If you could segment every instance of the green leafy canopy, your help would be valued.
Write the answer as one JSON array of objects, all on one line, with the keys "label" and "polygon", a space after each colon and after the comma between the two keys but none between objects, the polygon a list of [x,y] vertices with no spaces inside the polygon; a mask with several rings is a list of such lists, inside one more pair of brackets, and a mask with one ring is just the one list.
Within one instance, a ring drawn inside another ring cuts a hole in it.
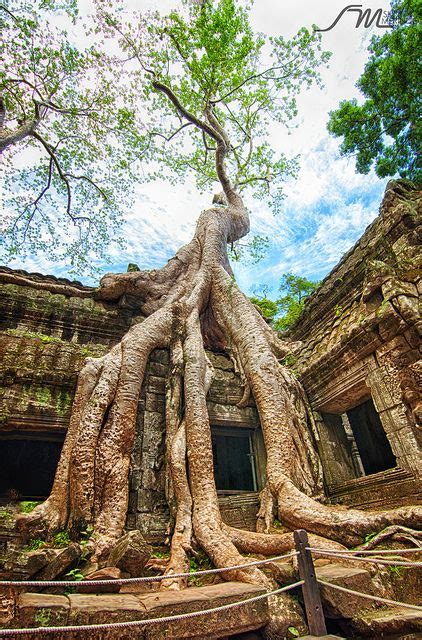
[{"label": "green leafy canopy", "polygon": [[0,74],[0,143],[3,149],[4,175],[4,209],[6,213],[2,246],[6,259],[40,253],[56,259],[65,259],[68,265],[79,271],[90,270],[93,257],[106,258],[110,240],[118,236],[124,209],[131,204],[131,195],[136,178],[131,163],[136,142],[140,141],[137,124],[127,119],[125,114],[135,98],[130,92],[122,101],[122,87],[115,79],[120,63],[112,64],[111,56],[101,49],[100,39],[87,38],[88,26],[79,18],[76,0],[31,2],[9,1],[0,4],[3,41],[1,50],[3,65]]},{"label": "green leafy canopy", "polygon": [[316,290],[320,283],[313,281],[301,276],[297,276],[291,273],[282,274],[278,291],[282,294],[278,299],[274,300],[268,297],[269,290],[267,286],[258,288],[261,292],[259,296],[258,291],[250,299],[259,309],[264,318],[278,331],[286,331],[296,323],[300,317],[304,308],[304,304],[307,297]]},{"label": "green leafy canopy", "polygon": [[219,2],[185,3],[185,8],[164,17],[157,13],[139,15],[136,23],[121,23],[118,12],[103,11],[103,19],[111,33],[118,31],[122,48],[140,63],[138,86],[142,87],[148,117],[149,141],[146,157],[157,162],[157,171],[149,177],[162,178],[164,169],[169,181],[176,181],[192,170],[200,190],[210,189],[217,180],[214,156],[214,141],[196,126],[182,118],[164,93],[156,91],[155,82],[168,86],[186,110],[198,119],[203,118],[206,108],[212,107],[214,115],[227,134],[230,150],[226,160],[229,175],[238,191],[249,189],[254,197],[268,200],[275,209],[280,205],[282,181],[297,172],[297,158],[289,159],[283,154],[276,156],[270,143],[272,122],[289,123],[297,114],[296,97],[302,87],[319,81],[318,67],[329,59],[329,53],[322,52],[319,35],[303,27],[290,41],[280,37],[270,38],[252,31],[249,21],[249,6],[233,0],[220,0]]},{"label": "green leafy canopy", "polygon": [[[228,140],[227,171],[236,189],[269,203],[276,212],[281,205],[283,181],[297,173],[298,159],[275,153],[270,142],[275,123],[289,124],[297,114],[296,97],[303,87],[320,82],[319,68],[329,60],[329,54],[321,49],[320,34],[302,27],[294,38],[268,37],[254,32],[249,22],[250,5],[228,0],[180,3],[178,10],[162,16],[159,12],[129,11],[126,2],[97,0],[93,17],[78,15],[76,0],[20,3],[10,0],[1,10],[6,34],[3,53],[6,64],[1,76],[4,115],[0,137],[10,134],[16,138],[6,150],[9,223],[6,235],[6,248],[9,254],[41,251],[70,258],[79,270],[90,262],[94,254],[106,255],[110,238],[115,238],[124,213],[131,204],[134,186],[141,181],[166,178],[170,185],[192,174],[200,191],[216,188],[215,141],[194,122],[211,109]],[[185,118],[175,106],[175,99],[193,119]],[[32,129],[23,138],[17,136],[23,126]],[[263,246],[262,241],[256,239],[255,249]]]},{"label": "green leafy canopy", "polygon": [[370,57],[357,84],[366,100],[360,105],[356,99],[341,101],[339,108],[331,113],[328,128],[333,135],[343,137],[340,149],[342,155],[355,155],[357,172],[367,174],[374,163],[376,174],[381,178],[398,174],[402,177],[421,182],[422,176],[420,158],[421,124],[421,93],[420,52],[422,48],[422,5],[419,0],[393,0],[391,6],[391,19],[394,26],[382,36],[373,36],[369,49]]}]

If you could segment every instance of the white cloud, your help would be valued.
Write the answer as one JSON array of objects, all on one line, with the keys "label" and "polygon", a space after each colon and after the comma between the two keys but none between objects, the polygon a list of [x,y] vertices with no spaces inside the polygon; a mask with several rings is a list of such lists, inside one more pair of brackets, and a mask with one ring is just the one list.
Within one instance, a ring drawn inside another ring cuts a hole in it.
[{"label": "white cloud", "polygon": [[[349,14],[343,18],[333,30],[323,34],[323,47],[333,52],[329,68],[322,71],[325,87],[322,91],[316,87],[302,93],[298,100],[300,117],[297,128],[290,135],[281,127],[274,127],[273,141],[275,149],[291,155],[301,154],[301,170],[298,180],[287,185],[285,207],[280,216],[275,219],[267,206],[253,201],[247,204],[252,208],[252,232],[271,236],[272,244],[270,257],[261,264],[253,266],[236,266],[237,277],[243,288],[248,289],[255,283],[269,281],[275,286],[277,278],[286,271],[321,277],[356,240],[377,212],[383,185],[373,174],[362,176],[355,173],[354,161],[338,157],[338,141],[327,136],[326,125],[329,111],[337,107],[340,100],[358,95],[355,84],[363,69],[367,55],[368,38],[376,29],[355,28],[356,15]],[[136,204],[126,218],[124,232],[128,247],[122,251],[110,245],[109,253],[112,262],[121,269],[131,260],[146,268],[161,266],[183,244],[189,241],[200,213],[210,203],[212,195],[200,195],[191,181],[173,186],[159,181],[138,186]],[[286,0],[277,3],[272,0],[260,0],[255,3],[252,13],[255,28],[269,34],[291,36],[302,26],[316,23],[321,27],[328,26],[346,3],[342,0],[321,0],[317,3],[310,3],[306,0]],[[60,274],[66,273],[66,266],[33,257],[21,262],[15,261],[11,266]],[[158,8],[164,11],[178,4],[170,0],[126,0],[127,6],[143,9]],[[367,0],[363,8],[388,9],[388,0]],[[91,5],[90,0],[83,0],[87,12]],[[100,265],[104,272],[110,269],[107,265]]]}]

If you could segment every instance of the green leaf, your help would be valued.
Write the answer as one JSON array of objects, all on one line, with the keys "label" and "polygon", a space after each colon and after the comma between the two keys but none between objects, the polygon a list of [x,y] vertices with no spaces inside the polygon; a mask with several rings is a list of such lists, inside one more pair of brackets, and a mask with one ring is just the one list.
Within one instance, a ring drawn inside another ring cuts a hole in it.
[{"label": "green leaf", "polygon": [[421,123],[421,104],[420,59],[415,52],[421,50],[422,44],[422,4],[417,0],[393,0],[391,4],[391,21],[394,26],[380,36],[372,36],[369,48],[369,59],[357,84],[364,100],[342,100],[338,109],[330,113],[328,129],[331,134],[342,139],[340,149],[341,155],[356,156],[356,168],[359,173],[367,174],[373,166],[379,178],[397,175],[420,183],[422,176],[422,168],[420,156]]}]

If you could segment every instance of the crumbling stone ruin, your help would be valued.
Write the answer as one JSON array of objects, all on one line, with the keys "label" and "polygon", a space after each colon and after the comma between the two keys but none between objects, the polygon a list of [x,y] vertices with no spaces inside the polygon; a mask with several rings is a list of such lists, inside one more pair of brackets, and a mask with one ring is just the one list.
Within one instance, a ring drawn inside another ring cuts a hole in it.
[{"label": "crumbling stone ruin", "polygon": [[[289,334],[302,345],[285,363],[302,381],[314,416],[313,439],[322,464],[326,502],[374,509],[420,503],[421,385],[419,296],[421,292],[419,193],[407,182],[389,182],[378,216],[307,301],[303,315]],[[120,340],[131,325],[142,320],[134,300],[125,295],[118,303],[105,303],[72,295],[72,289],[91,291],[78,282],[3,268],[0,272],[1,294],[1,336],[0,499],[3,506],[0,522],[1,578],[43,576],[43,560],[22,559],[22,546],[12,524],[15,504],[41,500],[49,495],[69,418],[77,376],[87,356],[101,356]],[[258,510],[258,495],[265,481],[265,448],[253,398],[243,407],[237,406],[243,394],[240,378],[227,354],[207,352],[216,372],[207,398],[212,426],[215,478],[224,522],[242,529],[255,530]],[[165,549],[171,523],[164,487],[165,386],[169,362],[167,350],[152,352],[139,400],[136,436],[129,479],[130,489],[126,531],[140,531],[147,544]],[[418,630],[422,622],[410,614],[385,613],[384,620],[364,601],[337,598],[323,590],[327,614],[355,633],[368,634]],[[379,577],[362,567],[350,568],[327,563],[318,570],[341,584],[362,585],[362,592],[381,588],[397,599],[418,602],[416,571],[406,569],[406,581],[387,571]],[[86,596],[26,595],[17,600],[10,594],[3,599],[2,624],[18,619],[30,625],[41,606],[39,598],[56,598],[49,608],[61,614],[54,620],[95,620],[87,612]],[[220,637],[264,626],[269,619],[265,603],[255,613],[227,616],[227,625],[211,620],[214,629],[205,626],[197,637]],[[132,595],[124,594],[121,603],[103,605],[118,620],[120,610],[125,619],[136,619],[142,608]],[[238,597],[236,583],[228,583],[225,597],[212,584],[206,600]],[[36,283],[69,285],[69,296],[32,286]],[[58,563],[56,578],[73,568],[71,551],[63,564]],[[304,624],[296,605],[286,609],[300,624]],[[175,603],[167,601],[162,611],[174,610]],[[253,594],[262,588],[240,585]]]}]

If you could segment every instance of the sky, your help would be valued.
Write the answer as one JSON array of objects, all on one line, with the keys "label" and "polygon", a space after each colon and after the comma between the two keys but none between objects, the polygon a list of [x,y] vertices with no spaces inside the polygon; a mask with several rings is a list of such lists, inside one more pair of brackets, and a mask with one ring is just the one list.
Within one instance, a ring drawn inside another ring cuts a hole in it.
[{"label": "sky", "polygon": [[[274,148],[292,156],[300,154],[300,170],[298,178],[286,185],[284,207],[276,217],[265,204],[254,200],[246,203],[251,212],[251,233],[269,236],[270,244],[266,257],[255,265],[247,261],[233,265],[236,278],[241,288],[249,295],[263,285],[268,285],[271,297],[276,296],[282,274],[289,272],[316,280],[323,278],[362,234],[369,223],[376,217],[386,182],[372,173],[364,176],[356,173],[354,158],[342,158],[339,153],[340,140],[330,136],[326,128],[329,112],[337,107],[341,99],[362,98],[355,85],[364,68],[370,36],[385,33],[375,26],[355,28],[357,14],[347,13],[332,30],[322,34],[323,48],[332,52],[328,68],[321,71],[324,87],[304,90],[298,99],[299,113],[295,127],[289,134],[282,126],[274,128],[272,144]],[[124,223],[123,236],[127,240],[126,248],[108,247],[110,264],[97,263],[100,273],[125,271],[131,261],[146,269],[161,267],[185,243],[191,239],[199,213],[211,203],[212,194],[200,194],[191,180],[173,187],[156,181],[137,186],[135,206],[127,215]],[[256,0],[251,13],[252,24],[255,29],[270,35],[292,36],[302,26],[328,27],[347,4],[344,0],[320,0],[316,3],[305,0]],[[68,275],[68,266],[51,261],[46,256],[28,256],[25,260],[17,259],[8,264],[12,267],[62,276]],[[154,7],[163,11],[176,5],[176,0],[137,0],[136,7],[148,9]],[[362,8],[389,10],[389,0],[362,0]],[[96,282],[88,277],[80,277],[86,283]],[[127,0],[128,7],[135,2]]]}]

